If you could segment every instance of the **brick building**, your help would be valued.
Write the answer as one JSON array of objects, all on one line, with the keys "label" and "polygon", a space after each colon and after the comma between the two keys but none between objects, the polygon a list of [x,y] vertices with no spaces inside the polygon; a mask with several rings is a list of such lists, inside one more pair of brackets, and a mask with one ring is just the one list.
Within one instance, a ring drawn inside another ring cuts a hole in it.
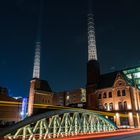
[{"label": "brick building", "polygon": [[64,106],[75,107],[83,107],[85,106],[86,98],[86,90],[84,88],[80,88],[78,89],[67,91],[61,92],[53,94],[53,104],[56,105]]},{"label": "brick building", "polygon": [[42,80],[37,78],[35,78],[31,80],[30,85],[29,97],[28,108],[28,115],[31,116],[32,114],[36,114],[37,112],[41,111],[41,107],[43,112],[43,108],[47,108],[44,106],[44,107],[39,106],[39,104],[50,105],[54,104],[53,103],[53,94],[51,89],[47,81],[46,80]]},{"label": "brick building", "polygon": [[[118,127],[139,127],[140,125],[140,118],[139,120],[140,114],[140,91],[133,83],[128,80],[121,70],[120,72],[114,72],[106,74],[100,76],[100,80],[96,89],[95,92],[91,93],[90,96],[89,108],[87,109],[93,109],[95,108],[93,102],[94,99],[95,101],[95,96],[98,103],[98,110],[115,113],[114,114],[114,115],[108,118],[115,122]],[[94,98],[93,100],[93,96],[94,94]]]},{"label": "brick building", "polygon": [[11,123],[18,122],[20,119],[20,114],[21,106],[19,101],[13,98],[8,95],[8,91],[7,88],[0,87],[0,125],[10,124]]}]

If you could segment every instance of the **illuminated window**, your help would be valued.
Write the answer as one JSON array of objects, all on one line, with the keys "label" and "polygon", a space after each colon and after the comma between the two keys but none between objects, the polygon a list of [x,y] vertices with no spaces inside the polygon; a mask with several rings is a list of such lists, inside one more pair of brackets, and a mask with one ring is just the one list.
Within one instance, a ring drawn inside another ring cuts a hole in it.
[{"label": "illuminated window", "polygon": [[68,101],[70,98],[70,96],[68,94],[66,98]]},{"label": "illuminated window", "polygon": [[122,96],[126,96],[126,94],[125,90],[122,90]]},{"label": "illuminated window", "polygon": [[126,76],[130,79],[132,79],[132,78],[131,74],[129,74]]},{"label": "illuminated window", "polygon": [[117,91],[117,96],[121,96],[120,90]]},{"label": "illuminated window", "polygon": [[134,74],[135,78],[140,78],[140,72],[138,72]]},{"label": "illuminated window", "polygon": [[104,110],[107,110],[107,103],[105,103],[104,106]]},{"label": "illuminated window", "polygon": [[104,92],[103,97],[103,98],[107,98],[106,92]]},{"label": "illuminated window", "polygon": [[112,110],[113,110],[113,103],[110,103],[109,105],[109,109]]},{"label": "illuminated window", "polygon": [[101,94],[99,94],[98,97],[98,99],[101,99]]},{"label": "illuminated window", "polygon": [[128,102],[124,101],[124,110],[127,110],[127,103]]},{"label": "illuminated window", "polygon": [[120,110],[122,110],[123,109],[122,102],[118,102],[119,111]]},{"label": "illuminated window", "polygon": [[112,98],[112,92],[109,92],[109,98]]}]

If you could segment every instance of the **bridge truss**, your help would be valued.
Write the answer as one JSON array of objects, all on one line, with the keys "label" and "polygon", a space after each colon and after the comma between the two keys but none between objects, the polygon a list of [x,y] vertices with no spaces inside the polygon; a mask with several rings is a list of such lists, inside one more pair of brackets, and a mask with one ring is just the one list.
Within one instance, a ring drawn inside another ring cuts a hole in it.
[{"label": "bridge truss", "polygon": [[41,114],[27,118],[20,122],[0,132],[0,136],[4,136],[5,137],[3,138],[15,140],[13,139],[30,140],[40,140],[52,138],[65,137],[78,135],[83,134],[88,134],[96,132],[102,132],[113,131],[117,129],[117,128],[113,123],[102,116],[96,113],[90,111],[84,110],[54,110],[56,111],[52,111]]}]

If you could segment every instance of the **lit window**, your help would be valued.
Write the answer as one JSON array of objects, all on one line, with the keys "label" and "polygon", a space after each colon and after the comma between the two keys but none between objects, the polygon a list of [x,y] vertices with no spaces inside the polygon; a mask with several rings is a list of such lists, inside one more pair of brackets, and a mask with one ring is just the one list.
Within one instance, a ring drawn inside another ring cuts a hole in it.
[{"label": "lit window", "polygon": [[113,103],[110,103],[109,105],[109,109],[112,110],[113,110]]},{"label": "lit window", "polygon": [[106,92],[104,92],[103,97],[103,98],[107,98]]},{"label": "lit window", "polygon": [[126,96],[126,94],[125,90],[122,90],[122,96]]},{"label": "lit window", "polygon": [[140,72],[138,72],[133,75],[137,78],[140,78]]},{"label": "lit window", "polygon": [[70,98],[70,96],[68,94],[66,98],[68,101]]},{"label": "lit window", "polygon": [[109,92],[109,98],[112,98],[112,92]]},{"label": "lit window", "polygon": [[107,103],[104,104],[104,109],[107,110]]},{"label": "lit window", "polygon": [[120,90],[117,91],[117,96],[121,96]]}]

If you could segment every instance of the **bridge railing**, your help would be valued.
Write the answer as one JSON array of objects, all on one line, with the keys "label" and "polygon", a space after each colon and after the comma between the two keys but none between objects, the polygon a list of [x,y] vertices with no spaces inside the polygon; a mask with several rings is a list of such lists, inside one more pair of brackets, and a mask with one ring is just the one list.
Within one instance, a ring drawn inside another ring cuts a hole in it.
[{"label": "bridge railing", "polygon": [[21,140],[30,139],[34,139],[32,140],[41,139],[39,140],[45,139],[62,137],[73,136],[81,134],[87,134],[97,132],[102,132],[113,131],[117,129],[117,128],[113,123],[102,116],[96,113],[90,111],[84,110],[55,110],[57,111],[52,111],[30,117],[20,122],[15,125],[8,128],[7,129],[0,132],[0,136],[4,136],[7,139],[23,139]]}]

